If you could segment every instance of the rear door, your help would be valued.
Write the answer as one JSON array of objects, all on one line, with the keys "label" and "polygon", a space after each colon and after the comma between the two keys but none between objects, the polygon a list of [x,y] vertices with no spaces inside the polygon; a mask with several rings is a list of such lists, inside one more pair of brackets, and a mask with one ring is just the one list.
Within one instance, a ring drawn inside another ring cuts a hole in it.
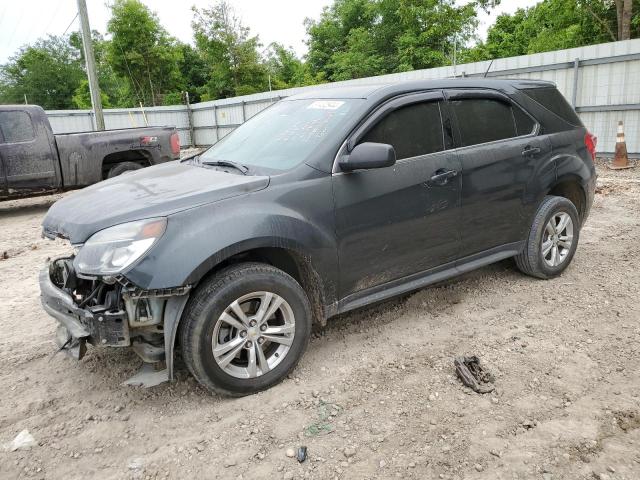
[{"label": "rear door", "polygon": [[523,240],[529,227],[529,205],[534,199],[528,196],[539,194],[539,188],[535,188],[535,180],[554,173],[552,163],[548,161],[551,155],[551,145],[547,138],[539,135],[539,126],[535,119],[504,95],[493,90],[470,89],[466,90],[447,90],[446,94],[455,124],[457,150],[462,166],[461,225],[461,258]]},{"label": "rear door", "polygon": [[58,178],[56,170],[56,159],[53,154],[51,147],[52,138],[48,134],[48,129],[33,119],[29,112],[17,109],[0,109],[0,130],[2,138],[0,145],[0,154],[3,163],[7,185],[9,190],[23,191],[52,189],[58,187]]},{"label": "rear door", "polygon": [[371,142],[391,144],[396,149],[397,163],[392,167],[333,174],[334,193],[341,280],[340,287],[342,297],[453,261],[458,250],[459,202],[460,190],[459,161],[453,149],[450,122],[444,105],[442,92],[410,95],[396,99],[379,108],[351,138],[354,146],[360,143]]}]

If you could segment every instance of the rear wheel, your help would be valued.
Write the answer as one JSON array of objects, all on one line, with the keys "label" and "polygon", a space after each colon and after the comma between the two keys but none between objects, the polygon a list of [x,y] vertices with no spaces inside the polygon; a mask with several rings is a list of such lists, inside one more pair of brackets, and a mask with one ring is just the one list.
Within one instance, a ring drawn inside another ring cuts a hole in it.
[{"label": "rear wheel", "polygon": [[181,345],[185,362],[192,375],[204,386],[211,391],[233,396],[242,396],[266,389],[280,382],[295,367],[305,350],[308,343],[311,330],[311,310],[306,294],[295,280],[283,271],[265,264],[245,263],[226,268],[202,284],[190,300],[182,320],[181,335]]},{"label": "rear wheel", "polygon": [[522,272],[535,277],[545,279],[554,277],[561,274],[570,263],[574,255],[578,244],[580,229],[580,221],[576,207],[571,201],[563,197],[547,196],[541,204],[536,214],[523,252],[515,257],[517,266]]},{"label": "rear wheel", "polygon": [[143,168],[140,164],[133,162],[122,162],[117,164],[110,169],[108,173],[107,178],[112,178],[122,174],[123,173],[136,170]]}]

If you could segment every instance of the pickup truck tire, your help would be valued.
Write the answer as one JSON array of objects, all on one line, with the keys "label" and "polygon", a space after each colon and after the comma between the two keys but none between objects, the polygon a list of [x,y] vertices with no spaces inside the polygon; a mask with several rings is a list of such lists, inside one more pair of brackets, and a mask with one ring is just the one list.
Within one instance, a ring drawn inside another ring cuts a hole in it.
[{"label": "pickup truck tire", "polygon": [[308,344],[312,323],[310,303],[304,291],[295,279],[283,271],[267,264],[257,263],[241,263],[224,268],[203,282],[193,294],[188,303],[181,321],[180,340],[183,358],[189,370],[198,382],[211,392],[232,396],[243,396],[267,389],[283,380],[297,364]]},{"label": "pickup truck tire", "polygon": [[122,162],[115,165],[110,169],[108,173],[107,178],[112,178],[122,174],[129,171],[137,170],[143,168],[140,164],[133,162]]},{"label": "pickup truck tire", "polygon": [[523,251],[515,257],[516,264],[519,270],[528,275],[543,279],[553,278],[561,274],[569,265],[575,253],[579,241],[580,225],[580,219],[575,205],[567,198],[555,196],[546,196],[539,207],[534,219]]}]

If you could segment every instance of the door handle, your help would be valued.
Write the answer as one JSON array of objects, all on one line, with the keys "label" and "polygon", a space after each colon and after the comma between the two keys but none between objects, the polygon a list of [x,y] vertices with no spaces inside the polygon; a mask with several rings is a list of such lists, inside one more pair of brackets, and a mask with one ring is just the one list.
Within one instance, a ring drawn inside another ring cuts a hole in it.
[{"label": "door handle", "polygon": [[522,152],[522,156],[531,156],[536,155],[541,153],[541,148],[537,147],[526,146]]},{"label": "door handle", "polygon": [[430,178],[430,183],[437,185],[445,185],[450,179],[455,177],[458,175],[458,171],[452,170],[438,169]]}]

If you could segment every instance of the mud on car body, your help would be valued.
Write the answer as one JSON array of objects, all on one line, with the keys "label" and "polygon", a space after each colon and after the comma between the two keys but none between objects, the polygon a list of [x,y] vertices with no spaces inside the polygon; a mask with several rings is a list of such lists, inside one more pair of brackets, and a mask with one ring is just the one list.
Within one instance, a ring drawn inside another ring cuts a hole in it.
[{"label": "mud on car body", "polygon": [[145,362],[160,365],[162,379],[173,378],[174,350],[180,349],[188,370],[206,389],[232,395],[243,395],[266,389],[282,380],[296,366],[308,343],[313,322],[322,324],[333,315],[399,295],[512,256],[522,272],[543,279],[559,275],[569,265],[577,247],[580,229],[588,215],[595,189],[595,141],[557,90],[549,82],[463,79],[324,89],[282,100],[251,119],[201,155],[183,161],[167,163],[101,182],[54,203],[43,222],[45,236],[66,238],[76,249],[76,254],[52,260],[40,275],[43,306],[59,323],[58,346],[80,359],[88,345],[132,348]]}]

